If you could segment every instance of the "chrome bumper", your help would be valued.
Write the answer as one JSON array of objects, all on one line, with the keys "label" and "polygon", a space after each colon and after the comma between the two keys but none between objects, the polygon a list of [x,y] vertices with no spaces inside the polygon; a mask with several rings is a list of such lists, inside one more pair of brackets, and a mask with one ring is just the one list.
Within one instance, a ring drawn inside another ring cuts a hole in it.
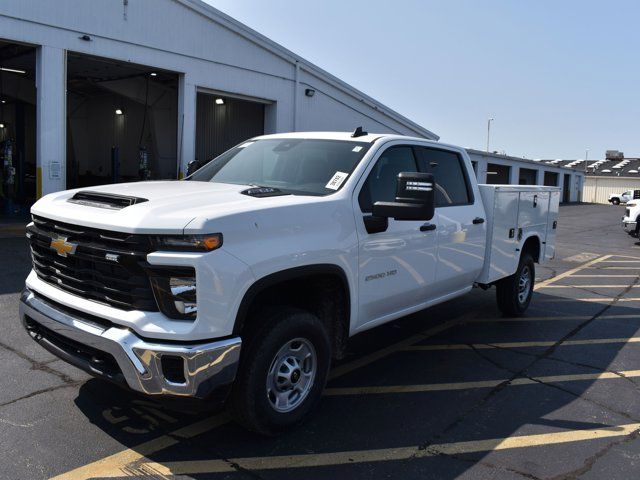
[{"label": "chrome bumper", "polygon": [[633,221],[627,221],[623,220],[622,222],[622,226],[624,230],[628,233],[630,233],[635,232],[637,224],[637,222]]},{"label": "chrome bumper", "polygon": [[[45,348],[66,361],[90,373],[124,383],[133,390],[152,395],[172,395],[205,398],[215,389],[232,383],[235,378],[241,347],[241,339],[237,338],[197,344],[157,343],[140,338],[129,329],[96,321],[80,313],[63,311],[27,289],[22,292],[19,310],[21,321],[31,336]],[[181,365],[184,371],[179,371]]]}]

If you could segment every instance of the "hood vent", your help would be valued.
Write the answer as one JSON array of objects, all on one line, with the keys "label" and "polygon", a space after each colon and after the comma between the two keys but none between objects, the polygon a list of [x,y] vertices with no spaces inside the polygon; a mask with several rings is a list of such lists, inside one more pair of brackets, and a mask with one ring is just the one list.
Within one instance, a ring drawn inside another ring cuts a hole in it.
[{"label": "hood vent", "polygon": [[245,195],[260,198],[277,196],[290,195],[284,192],[276,188],[270,187],[252,187],[254,188],[247,189],[239,192]]},{"label": "hood vent", "polygon": [[72,198],[68,199],[68,202],[94,207],[118,210],[125,208],[129,206],[148,201],[147,199],[99,192],[82,191],[75,194]]}]

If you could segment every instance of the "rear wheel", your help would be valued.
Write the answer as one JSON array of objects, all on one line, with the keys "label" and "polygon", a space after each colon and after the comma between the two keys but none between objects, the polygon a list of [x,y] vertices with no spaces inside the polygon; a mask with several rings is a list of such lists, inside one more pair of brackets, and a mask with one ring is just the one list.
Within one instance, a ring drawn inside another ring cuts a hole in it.
[{"label": "rear wheel", "polygon": [[620,204],[620,200],[617,198],[615,198],[611,200],[611,203],[614,205],[618,205]]},{"label": "rear wheel", "polygon": [[496,287],[497,304],[502,313],[508,316],[519,316],[523,314],[528,307],[532,297],[535,278],[535,267],[533,257],[528,253],[524,251],[521,256],[517,270],[514,274],[497,282]]},{"label": "rear wheel", "polygon": [[247,340],[247,345],[243,352],[239,372],[233,387],[230,406],[238,422],[248,429],[266,435],[273,435],[301,422],[318,402],[325,384],[330,363],[331,354],[329,338],[324,327],[318,318],[308,312],[291,308],[284,308],[269,315],[260,328],[254,330]]}]

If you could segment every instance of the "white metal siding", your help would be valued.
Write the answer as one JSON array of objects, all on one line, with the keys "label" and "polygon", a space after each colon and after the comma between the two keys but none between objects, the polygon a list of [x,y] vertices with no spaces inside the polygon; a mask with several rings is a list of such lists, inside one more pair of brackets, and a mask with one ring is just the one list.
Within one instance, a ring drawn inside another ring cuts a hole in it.
[{"label": "white metal siding", "polygon": [[631,189],[640,189],[640,178],[616,177],[599,177],[587,176],[584,188],[584,202],[606,204],[610,194],[618,194]]}]

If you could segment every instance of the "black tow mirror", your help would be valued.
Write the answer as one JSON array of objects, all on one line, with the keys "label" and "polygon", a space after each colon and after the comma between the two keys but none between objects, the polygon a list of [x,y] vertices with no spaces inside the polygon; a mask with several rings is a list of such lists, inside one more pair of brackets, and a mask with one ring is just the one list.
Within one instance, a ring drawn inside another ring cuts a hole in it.
[{"label": "black tow mirror", "polygon": [[432,219],[434,215],[435,202],[434,185],[434,178],[432,174],[415,172],[402,172],[398,174],[396,196],[395,202],[375,202],[372,211],[373,215],[378,217],[393,218],[396,220],[408,220],[427,221]]},{"label": "black tow mirror", "polygon": [[200,168],[200,165],[198,161],[197,160],[193,160],[189,162],[187,166],[187,176],[191,175],[193,173]]}]

